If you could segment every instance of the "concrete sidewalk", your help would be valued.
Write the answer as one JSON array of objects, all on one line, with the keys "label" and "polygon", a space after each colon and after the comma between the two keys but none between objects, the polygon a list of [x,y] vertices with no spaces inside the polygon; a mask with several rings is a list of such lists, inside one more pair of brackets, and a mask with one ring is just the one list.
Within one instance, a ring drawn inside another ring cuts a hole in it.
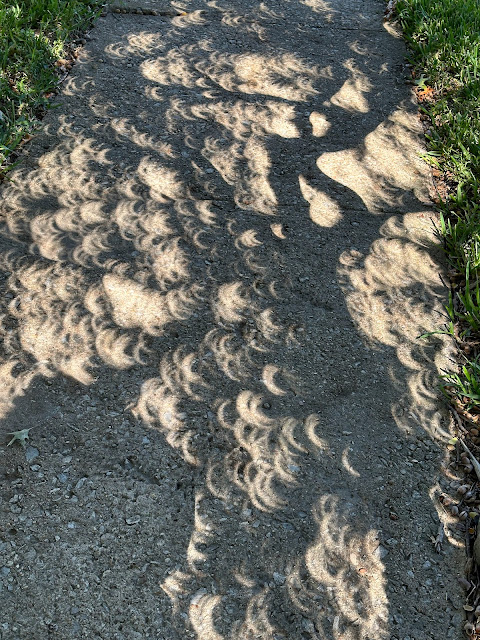
[{"label": "concrete sidewalk", "polygon": [[[108,12],[96,25],[53,111],[0,192],[0,432],[31,428],[29,445],[0,448],[0,567],[1,639],[204,640],[434,640],[462,637],[463,603],[455,577],[463,572],[463,552],[433,495],[445,481],[439,472],[450,422],[434,388],[449,354],[446,340],[419,341],[416,336],[437,327],[446,293],[440,282],[439,252],[432,233],[428,167],[418,158],[423,145],[417,109],[407,83],[403,41],[382,20],[383,0],[190,1],[172,4],[142,0],[141,8],[158,14]],[[432,540],[445,520],[446,535],[442,554],[436,554]]]}]

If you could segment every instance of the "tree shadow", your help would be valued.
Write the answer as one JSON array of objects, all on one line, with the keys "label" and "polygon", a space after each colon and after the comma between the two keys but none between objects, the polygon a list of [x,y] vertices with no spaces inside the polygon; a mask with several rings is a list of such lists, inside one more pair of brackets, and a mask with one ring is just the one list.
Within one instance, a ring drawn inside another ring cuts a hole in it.
[{"label": "tree shadow", "polygon": [[[432,383],[445,356],[441,339],[425,344],[415,340],[429,325],[444,296],[425,208],[427,176],[418,157],[419,128],[407,90],[396,81],[403,50],[379,26],[381,2],[368,13],[354,0],[338,8],[331,2],[308,0],[273,7],[249,2],[242,10],[224,3],[187,3],[190,10],[170,20],[107,16],[65,86],[59,115],[51,114],[24,164],[3,189],[0,265],[2,333],[0,411],[4,426],[30,424],[19,407],[38,396],[48,408],[39,416],[38,431],[46,467],[52,468],[62,447],[69,471],[55,483],[55,494],[70,501],[56,512],[59,522],[77,522],[79,504],[98,513],[99,523],[83,518],[57,548],[46,543],[53,526],[35,507],[35,496],[52,493],[43,472],[11,457],[7,479],[28,487],[40,480],[36,494],[24,498],[23,514],[36,513],[38,527],[37,554],[51,563],[43,583],[29,584],[18,574],[24,596],[34,600],[52,579],[97,584],[96,593],[110,611],[88,609],[88,588],[75,592],[81,618],[70,622],[70,596],[42,596],[38,611],[63,633],[108,633],[105,637],[232,638],[385,638],[399,625],[404,635],[422,627],[417,614],[425,615],[424,637],[432,608],[445,594],[426,588],[429,539],[439,520],[424,487],[435,473],[444,419]],[[66,578],[60,570],[69,549],[77,558]],[[435,612],[435,624],[447,629],[449,612]],[[98,530],[101,552],[89,537]]]}]

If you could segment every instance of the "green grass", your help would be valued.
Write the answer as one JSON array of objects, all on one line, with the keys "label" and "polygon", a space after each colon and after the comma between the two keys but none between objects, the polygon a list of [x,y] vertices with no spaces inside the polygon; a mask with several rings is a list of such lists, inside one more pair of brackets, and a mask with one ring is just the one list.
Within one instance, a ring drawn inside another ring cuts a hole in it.
[{"label": "green grass", "polygon": [[5,174],[8,168],[9,159],[22,140],[38,126],[39,117],[49,105],[45,95],[54,90],[58,82],[57,61],[65,56],[68,41],[88,26],[98,13],[102,2],[98,0],[17,0],[0,0],[0,177]]},{"label": "green grass", "polygon": [[457,184],[457,188],[449,199],[449,209],[459,214],[480,217],[480,205],[478,201],[480,173],[480,0],[400,0],[397,8],[404,31],[412,53],[412,61],[430,87],[437,91],[438,99],[425,110],[431,120],[433,126],[429,141],[430,151],[434,152],[441,169]]},{"label": "green grass", "polygon": [[447,257],[452,269],[452,292],[447,308],[449,322],[446,332],[456,336],[461,347],[468,345],[464,357],[467,363],[456,371],[444,377],[444,388],[450,396],[462,401],[469,411],[480,412],[480,309],[480,0],[400,0],[397,5],[397,13],[410,49],[410,60],[419,83],[434,90],[435,100],[422,104],[422,110],[430,122],[430,133],[427,137],[429,148],[427,158],[439,170],[448,186],[448,194],[440,202],[441,218],[439,230],[443,238]]},{"label": "green grass", "polygon": [[460,368],[460,372],[450,372],[443,376],[444,383],[443,388],[449,398],[453,393],[453,395],[461,400],[467,410],[475,409],[480,401],[480,360],[476,358]]}]

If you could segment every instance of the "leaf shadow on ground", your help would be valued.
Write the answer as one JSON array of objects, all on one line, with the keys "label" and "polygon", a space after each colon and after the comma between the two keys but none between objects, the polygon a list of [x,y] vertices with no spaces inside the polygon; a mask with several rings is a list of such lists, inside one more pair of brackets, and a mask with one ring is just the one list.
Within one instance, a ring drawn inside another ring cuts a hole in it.
[{"label": "leaf shadow on ground", "polygon": [[[87,633],[89,637],[242,638],[386,638],[399,619],[404,635],[420,613],[428,626],[435,596],[421,582],[431,577],[420,561],[436,524],[436,512],[424,489],[435,466],[443,419],[433,387],[443,358],[440,339],[421,344],[414,337],[431,328],[432,314],[444,298],[425,207],[425,171],[415,153],[419,146],[415,109],[384,58],[393,35],[368,30],[373,16],[313,0],[272,9],[252,2],[242,11],[222,3],[199,4],[172,20],[136,16],[134,22],[110,15],[100,26],[65,86],[60,113],[50,115],[27,160],[3,189],[0,265],[2,338],[0,408],[3,432],[34,423],[41,465],[26,466],[23,451],[4,450],[6,499],[21,489],[23,504],[7,514],[4,537],[30,552],[44,575],[38,582],[15,576],[25,598],[41,603],[35,611],[16,615],[20,630],[34,614],[62,637]],[[409,443],[423,456],[421,470],[405,465]],[[403,539],[383,557],[380,539]],[[414,611],[403,601],[410,590],[417,590]],[[55,580],[65,585],[61,593],[46,588]],[[412,559],[412,550],[421,536],[427,540]],[[417,578],[404,575],[413,562]]]}]

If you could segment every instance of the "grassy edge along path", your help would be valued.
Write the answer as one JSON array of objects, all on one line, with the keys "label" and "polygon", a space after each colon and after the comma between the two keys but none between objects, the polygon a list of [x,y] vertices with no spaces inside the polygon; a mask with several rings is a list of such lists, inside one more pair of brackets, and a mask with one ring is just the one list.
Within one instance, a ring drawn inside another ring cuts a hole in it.
[{"label": "grassy edge along path", "polygon": [[451,403],[460,438],[452,440],[451,448],[456,451],[457,471],[471,473],[473,484],[468,482],[457,488],[458,496],[444,498],[444,506],[467,523],[467,551],[471,561],[467,568],[467,622],[465,630],[470,637],[480,637],[480,591],[479,587],[480,539],[475,543],[478,521],[478,485],[480,468],[475,464],[480,454],[480,167],[480,0],[400,0],[395,7],[409,45],[417,93],[426,127],[428,151],[425,159],[431,163],[437,181],[440,228],[449,265],[451,291],[446,310],[446,332],[452,335],[458,348],[459,361],[456,370],[445,372],[441,387]]},{"label": "grassy edge along path", "polygon": [[75,56],[75,41],[99,13],[102,3],[98,0],[23,0],[19,2],[12,0],[0,0],[0,180],[4,177],[15,158],[18,148],[38,125],[39,119],[49,105],[49,99],[57,86],[60,79],[69,69]]},{"label": "grassy edge along path", "polygon": [[410,46],[415,80],[422,113],[427,124],[426,130],[429,147],[426,158],[433,165],[439,192],[438,203],[441,213],[440,233],[442,234],[449,263],[452,292],[447,308],[448,320],[446,330],[457,340],[463,365],[461,372],[445,375],[444,389],[459,407],[468,412],[480,413],[480,271],[480,204],[479,200],[480,170],[480,0],[399,0],[397,11],[407,40]]}]

